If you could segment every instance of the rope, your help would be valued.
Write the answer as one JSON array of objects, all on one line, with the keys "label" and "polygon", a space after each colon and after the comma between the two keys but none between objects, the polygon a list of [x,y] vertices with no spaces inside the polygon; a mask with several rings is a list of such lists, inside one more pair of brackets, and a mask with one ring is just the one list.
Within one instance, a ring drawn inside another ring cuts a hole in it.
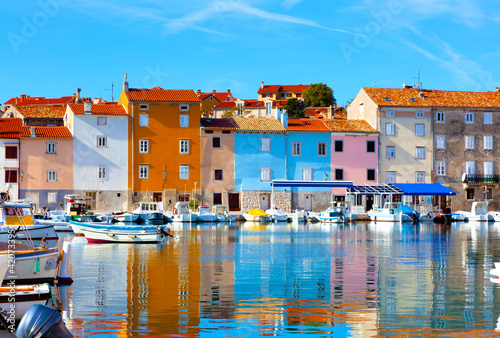
[{"label": "rope", "polygon": [[22,214],[21,216],[21,209],[19,208],[14,208],[18,221],[22,228],[27,240],[28,240],[28,243],[32,246],[33,250],[37,250],[36,249],[30,235],[25,223],[24,224],[24,219]]}]

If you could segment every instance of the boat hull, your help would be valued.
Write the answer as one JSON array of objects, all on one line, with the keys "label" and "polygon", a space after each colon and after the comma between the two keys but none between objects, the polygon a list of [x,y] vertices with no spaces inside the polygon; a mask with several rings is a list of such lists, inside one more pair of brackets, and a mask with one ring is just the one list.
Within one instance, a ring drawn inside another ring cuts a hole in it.
[{"label": "boat hull", "polygon": [[118,243],[158,243],[162,242],[164,236],[159,233],[148,231],[149,232],[135,231],[107,231],[94,229],[84,228],[82,230],[88,242],[93,243],[111,243],[109,242]]},{"label": "boat hull", "polygon": [[[9,287],[0,287],[0,307],[4,309],[8,312],[13,304],[15,307],[14,315],[16,320],[20,320],[31,306],[37,304],[46,305],[51,295],[50,287],[46,284],[39,285],[21,285]],[[8,301],[13,299],[16,301],[10,302]]]},{"label": "boat hull", "polygon": [[180,215],[174,215],[173,217],[173,221],[176,222],[195,222],[199,219],[198,218],[196,214],[182,214]]},{"label": "boat hull", "polygon": [[[47,250],[27,251],[14,252],[15,258],[14,260],[15,264],[12,269],[9,268],[6,273],[4,279],[4,283],[7,283],[11,281],[16,281],[16,284],[20,283],[29,284],[53,282],[56,277],[58,260],[60,256],[60,252],[58,248],[52,248]],[[8,254],[8,251],[2,251],[1,254]]]},{"label": "boat hull", "polygon": [[271,218],[269,216],[257,215],[243,214],[243,216],[247,222],[271,222]]},{"label": "boat hull", "polygon": [[[29,232],[31,239],[43,239],[41,238],[50,239],[57,239],[59,238],[52,224],[36,224],[34,225],[26,225],[26,228]],[[10,225],[4,227],[10,229],[10,231],[13,231],[18,239],[26,239],[26,235],[23,230],[22,226],[16,225]]]}]

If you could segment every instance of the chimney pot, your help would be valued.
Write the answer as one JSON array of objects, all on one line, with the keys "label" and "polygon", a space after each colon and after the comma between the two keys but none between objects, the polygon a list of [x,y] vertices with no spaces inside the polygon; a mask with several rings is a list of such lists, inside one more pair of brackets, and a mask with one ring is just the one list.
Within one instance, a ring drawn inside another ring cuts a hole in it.
[{"label": "chimney pot", "polygon": [[261,90],[264,86],[264,81],[261,81],[261,88],[260,86]]},{"label": "chimney pot", "polygon": [[498,93],[500,92],[500,87],[496,87],[495,92]]},{"label": "chimney pot", "polygon": [[197,92],[198,95],[202,94],[201,93],[201,89],[198,89]]},{"label": "chimney pot", "polygon": [[15,101],[16,106],[18,103],[18,98],[16,96]]},{"label": "chimney pot", "polygon": [[22,94],[21,97],[21,101],[22,101],[26,98],[26,94]]},{"label": "chimney pot", "polygon": [[35,131],[35,127],[30,127],[30,134],[32,135],[29,135],[33,138],[37,137],[36,136]]},{"label": "chimney pot", "polygon": [[216,89],[213,89],[213,93],[215,94],[216,93]]},{"label": "chimney pot", "polygon": [[84,114],[91,114],[91,112],[92,102],[89,100],[85,100],[84,105]]},{"label": "chimney pot", "polygon": [[128,92],[129,90],[129,86],[127,78],[127,73],[124,74],[123,90],[124,92]]}]

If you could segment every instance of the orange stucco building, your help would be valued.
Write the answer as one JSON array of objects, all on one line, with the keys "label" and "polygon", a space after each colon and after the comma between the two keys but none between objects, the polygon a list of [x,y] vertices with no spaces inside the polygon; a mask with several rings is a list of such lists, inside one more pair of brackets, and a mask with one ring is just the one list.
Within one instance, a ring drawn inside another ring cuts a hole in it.
[{"label": "orange stucco building", "polygon": [[158,201],[164,201],[167,211],[169,202],[174,203],[179,200],[187,200],[198,197],[195,191],[200,189],[200,117],[201,113],[200,100],[193,90],[173,90],[156,87],[148,89],[129,88],[126,74],[122,92],[118,103],[124,106],[129,116],[129,197],[132,202],[137,202],[142,199],[151,197]]}]

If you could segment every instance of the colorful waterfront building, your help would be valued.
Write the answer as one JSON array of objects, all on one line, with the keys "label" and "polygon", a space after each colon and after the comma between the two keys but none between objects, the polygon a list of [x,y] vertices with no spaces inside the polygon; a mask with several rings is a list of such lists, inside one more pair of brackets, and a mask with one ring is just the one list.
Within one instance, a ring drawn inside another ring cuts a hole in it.
[{"label": "colorful waterfront building", "polygon": [[201,120],[201,133],[202,137],[201,156],[201,174],[202,204],[213,205],[223,205],[228,206],[231,211],[235,211],[240,210],[239,194],[235,192],[234,182],[235,166],[235,134],[236,128],[232,118],[214,119],[205,118]]},{"label": "colorful waterfront building", "polygon": [[193,90],[176,90],[157,87],[149,89],[129,88],[126,74],[122,92],[118,103],[124,106],[128,114],[129,122],[128,134],[129,146],[129,179],[128,183],[129,197],[130,202],[136,202],[148,197],[169,204],[196,197],[199,201],[200,196],[197,192],[202,184],[200,174],[200,149],[201,137],[200,133],[201,101]]},{"label": "colorful waterfront building", "polygon": [[22,125],[22,120],[18,118],[1,118],[0,121],[0,198],[6,198],[4,194],[8,191],[9,198],[14,200],[19,199],[19,145],[20,129]]},{"label": "colorful waterfront building", "polygon": [[72,152],[73,156],[73,186],[74,192],[87,198],[90,209],[108,212],[128,209],[127,199],[128,193],[129,159],[128,153],[129,139],[129,121],[127,112],[123,106],[115,103],[99,102],[86,99],[84,103],[77,103],[69,104],[64,118],[65,122],[74,135],[74,140]]},{"label": "colorful waterfront building", "polygon": [[49,210],[62,209],[62,205],[65,201],[65,195],[73,193],[73,136],[70,130],[65,126],[38,126],[34,127],[22,126],[20,130],[20,171],[19,179],[20,193],[20,198],[30,200],[35,206],[37,210],[43,210],[44,207]]}]

